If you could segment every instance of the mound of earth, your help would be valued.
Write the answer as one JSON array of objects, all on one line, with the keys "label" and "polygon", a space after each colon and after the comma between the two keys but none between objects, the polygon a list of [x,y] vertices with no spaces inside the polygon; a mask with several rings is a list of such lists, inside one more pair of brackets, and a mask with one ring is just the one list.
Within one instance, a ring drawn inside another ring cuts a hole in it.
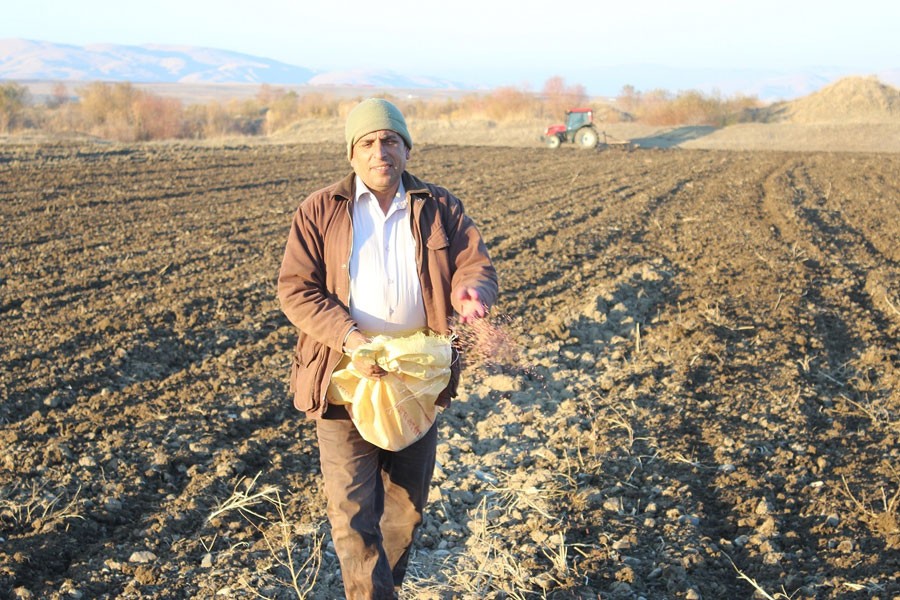
[{"label": "mound of earth", "polygon": [[900,122],[900,90],[885,84],[873,77],[849,77],[840,80],[814,93],[799,99],[772,107],[770,111],[770,120],[794,123],[863,123]]}]

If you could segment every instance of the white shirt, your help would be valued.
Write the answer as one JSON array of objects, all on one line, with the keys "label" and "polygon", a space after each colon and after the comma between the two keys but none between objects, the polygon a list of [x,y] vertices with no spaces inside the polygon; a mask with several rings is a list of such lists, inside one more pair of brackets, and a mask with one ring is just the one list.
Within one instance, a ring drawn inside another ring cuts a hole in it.
[{"label": "white shirt", "polygon": [[392,334],[426,327],[425,309],[416,264],[416,246],[411,227],[410,207],[402,181],[387,214],[383,212],[377,199],[357,175],[356,180],[356,195],[352,207],[353,240],[350,261],[350,314],[362,331],[369,335]]}]

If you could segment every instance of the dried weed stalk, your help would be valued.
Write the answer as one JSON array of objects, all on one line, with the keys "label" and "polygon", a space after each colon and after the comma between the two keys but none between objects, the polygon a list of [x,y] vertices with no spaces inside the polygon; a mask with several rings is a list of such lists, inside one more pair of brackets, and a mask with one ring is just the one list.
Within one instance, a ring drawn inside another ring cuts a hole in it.
[{"label": "dried weed stalk", "polygon": [[875,402],[871,402],[864,403],[855,401],[844,394],[840,394],[836,397],[842,400],[855,409],[862,415],[869,419],[873,424],[900,431],[900,421],[885,407]]},{"label": "dried weed stalk", "polygon": [[753,579],[739,569],[728,554],[723,553],[732,565],[738,575],[738,578],[747,582],[753,587],[757,594],[768,600],[791,600],[793,595],[788,595],[782,587],[782,592],[776,592],[774,595],[770,594],[765,590]]},{"label": "dried weed stalk", "polygon": [[[246,480],[242,479],[235,488],[232,495],[216,510],[208,517],[207,522],[228,512],[237,511],[253,528],[259,532],[275,564],[285,570],[288,575],[288,581],[267,573],[260,574],[261,578],[291,589],[299,600],[309,597],[317,580],[322,562],[322,554],[321,549],[324,536],[314,529],[301,533],[305,540],[304,548],[299,548],[294,536],[296,526],[288,520],[279,489],[275,486],[269,485],[254,491],[260,472],[254,478],[238,489]],[[242,579],[243,583],[254,597],[265,598],[250,582]],[[275,509],[275,520],[261,513],[268,511],[258,509],[262,505]],[[300,561],[295,557],[299,554],[303,555],[305,549],[306,558]]]},{"label": "dried weed stalk", "polygon": [[7,491],[3,490],[0,500],[0,527],[6,521],[17,527],[30,527],[38,529],[73,518],[83,519],[78,512],[78,499],[81,489],[80,485],[73,496],[64,503],[61,502],[66,494],[65,490],[58,493],[48,492],[42,485],[32,484],[28,497],[21,501],[17,501],[12,499],[18,485]]},{"label": "dried weed stalk", "polygon": [[495,527],[490,524],[488,514],[493,507],[489,508],[485,497],[473,516],[473,523],[470,527],[473,533],[467,545],[469,551],[459,565],[459,570],[449,577],[453,589],[465,591],[466,597],[487,597],[491,591],[498,591],[506,597],[522,600],[533,596],[535,587],[532,583],[532,575],[521,559],[508,550],[509,541],[506,536],[494,533]]},{"label": "dried weed stalk", "polygon": [[883,486],[881,490],[883,509],[882,513],[878,513],[875,509],[868,506],[854,495],[850,489],[846,479],[842,474],[843,489],[839,489],[857,508],[863,515],[872,518],[878,518],[882,515],[890,515],[896,517],[898,514],[898,508],[900,508],[900,485],[889,500]]}]

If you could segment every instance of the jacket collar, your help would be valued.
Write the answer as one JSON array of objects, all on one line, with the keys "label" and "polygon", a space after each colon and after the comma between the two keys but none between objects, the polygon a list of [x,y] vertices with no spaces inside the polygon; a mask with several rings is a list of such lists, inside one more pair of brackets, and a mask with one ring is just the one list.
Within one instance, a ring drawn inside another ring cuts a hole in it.
[{"label": "jacket collar", "polygon": [[431,192],[425,183],[407,171],[402,174],[402,179],[404,187],[406,190],[408,195],[426,196],[431,197]]},{"label": "jacket collar", "polygon": [[[407,171],[402,174],[402,183],[409,197],[416,196],[424,196],[431,197],[431,193],[426,184],[421,180]],[[351,171],[348,175],[336,183],[333,189],[332,198],[344,200],[352,200],[355,196],[355,173]]]}]

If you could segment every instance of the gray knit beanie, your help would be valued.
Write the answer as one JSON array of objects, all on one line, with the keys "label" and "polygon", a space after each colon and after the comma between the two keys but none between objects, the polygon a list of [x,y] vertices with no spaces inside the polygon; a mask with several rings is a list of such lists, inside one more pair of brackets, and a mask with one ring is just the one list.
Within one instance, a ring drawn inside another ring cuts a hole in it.
[{"label": "gray knit beanie", "polygon": [[352,157],[352,148],[359,139],[366,135],[375,131],[386,130],[394,131],[404,139],[408,148],[412,148],[412,141],[404,117],[398,108],[388,101],[380,98],[370,98],[361,102],[351,110],[347,118],[345,129],[348,159]]}]

